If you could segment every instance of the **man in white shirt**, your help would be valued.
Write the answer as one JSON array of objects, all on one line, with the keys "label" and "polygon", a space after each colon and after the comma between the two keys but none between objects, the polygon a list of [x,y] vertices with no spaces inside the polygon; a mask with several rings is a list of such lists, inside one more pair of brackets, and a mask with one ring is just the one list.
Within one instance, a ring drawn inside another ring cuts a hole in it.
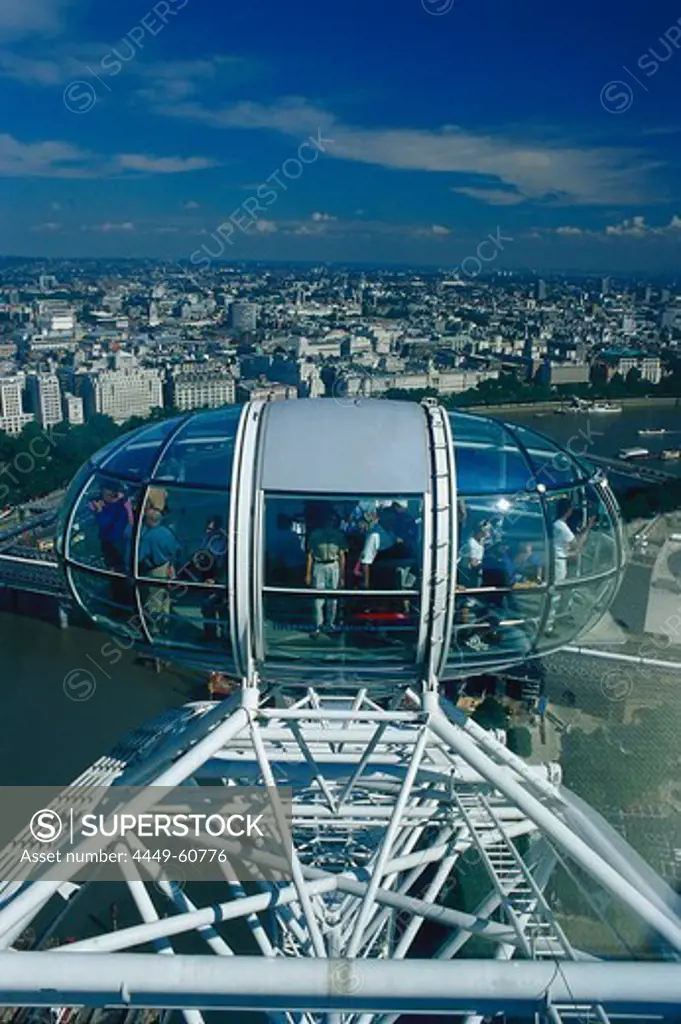
[{"label": "man in white shirt", "polygon": [[413,564],[416,558],[416,536],[417,526],[407,510],[406,504],[394,501],[378,509],[378,519],[367,533],[360,558],[360,563],[363,573],[363,581],[366,588],[370,587],[370,573],[379,551],[383,552],[391,549],[397,560],[395,567],[397,589],[409,589],[416,583],[416,577],[413,571]]},{"label": "man in white shirt", "polygon": [[477,525],[474,530],[463,543],[460,550],[458,572],[458,583],[465,588],[473,588],[481,585],[482,575],[482,565],[485,553],[485,542],[489,539],[491,532],[491,525],[488,520],[482,520]]},{"label": "man in white shirt", "polygon": [[[590,518],[584,530],[577,536],[566,522],[574,512],[574,508],[569,499],[565,498],[559,501],[557,509],[557,517],[552,528],[554,556],[554,583],[559,584],[566,580],[568,573],[568,560],[575,557],[580,553],[588,538],[590,530],[598,517]],[[553,594],[550,599],[549,613],[545,630],[547,635],[551,635],[554,630],[555,621],[565,590]],[[569,594],[568,601],[565,611],[569,611]]]}]

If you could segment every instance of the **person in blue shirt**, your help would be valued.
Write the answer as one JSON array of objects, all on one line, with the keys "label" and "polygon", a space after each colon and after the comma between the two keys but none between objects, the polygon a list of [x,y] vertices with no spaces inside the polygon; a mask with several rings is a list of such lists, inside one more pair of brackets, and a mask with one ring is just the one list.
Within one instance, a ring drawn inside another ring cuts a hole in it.
[{"label": "person in blue shirt", "polygon": [[89,506],[94,515],[97,526],[101,554],[105,567],[113,573],[109,581],[111,600],[110,613],[115,616],[127,616],[132,610],[132,592],[127,577],[131,571],[131,544],[134,514],[131,502],[122,491],[113,485],[102,485],[98,498],[91,501]]},{"label": "person in blue shirt", "polygon": [[[180,553],[180,546],[172,530],[163,523],[163,511],[150,497],[145,506],[144,519],[139,542],[138,559],[139,575],[165,581],[166,584],[175,579],[176,571],[175,565]],[[167,630],[171,609],[171,595],[169,586],[150,586],[145,610],[155,632],[161,634]]]},{"label": "person in blue shirt", "polygon": [[131,503],[122,492],[111,486],[102,486],[99,497],[89,504],[96,518],[102,554],[106,567],[116,572],[124,574],[129,571],[129,545],[132,533],[133,513]]}]

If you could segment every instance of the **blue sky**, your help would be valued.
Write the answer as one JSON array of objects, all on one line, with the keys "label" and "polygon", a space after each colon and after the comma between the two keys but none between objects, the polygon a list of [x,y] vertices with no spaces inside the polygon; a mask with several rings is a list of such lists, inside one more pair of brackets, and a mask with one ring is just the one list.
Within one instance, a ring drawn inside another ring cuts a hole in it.
[{"label": "blue sky", "polygon": [[[622,270],[676,270],[681,252],[681,112],[681,8],[664,0],[573,0],[568,4],[531,0],[344,0],[338,4],[300,0],[232,4],[221,0],[116,0],[0,0],[0,226],[3,254],[62,256],[147,255],[187,260],[205,245],[231,259],[354,260],[456,265],[490,235],[505,239],[493,266]],[[311,136],[325,143],[304,151],[310,163],[298,164],[298,149]],[[268,202],[256,191],[269,178]]]}]

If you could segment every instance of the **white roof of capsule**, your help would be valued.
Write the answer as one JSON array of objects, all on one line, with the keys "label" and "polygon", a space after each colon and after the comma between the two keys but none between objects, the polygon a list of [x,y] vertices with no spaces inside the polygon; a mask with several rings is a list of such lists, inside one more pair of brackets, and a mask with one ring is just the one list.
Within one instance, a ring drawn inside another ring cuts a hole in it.
[{"label": "white roof of capsule", "polygon": [[346,494],[395,494],[426,493],[430,488],[427,422],[423,409],[416,403],[363,399],[329,399],[271,402],[264,409],[260,487],[268,491]]}]

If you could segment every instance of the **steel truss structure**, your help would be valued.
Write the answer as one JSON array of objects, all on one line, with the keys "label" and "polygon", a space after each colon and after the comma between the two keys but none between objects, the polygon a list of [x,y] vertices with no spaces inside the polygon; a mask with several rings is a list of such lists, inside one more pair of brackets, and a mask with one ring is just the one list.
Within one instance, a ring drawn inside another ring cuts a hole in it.
[{"label": "steel truss structure", "polygon": [[[76,785],[147,786],[148,808],[154,805],[154,787],[191,783],[294,787],[292,881],[245,887],[227,883],[218,901],[164,880],[124,882],[140,922],[54,945],[69,916],[92,897],[93,886],[59,882],[3,883],[0,894],[0,1005],[57,1008],[58,1020],[70,1015],[66,1007],[121,1007],[132,1020],[142,1008],[181,1009],[190,1024],[201,1022],[201,1010],[259,1009],[288,1024],[311,1024],[324,1014],[334,1024],[393,1024],[401,1013],[456,1013],[471,1024],[492,1013],[539,1014],[553,1022],[586,1015],[603,1022],[621,1013],[666,1017],[681,1004],[681,902],[626,845],[561,787],[558,765],[529,765],[441,697],[434,682],[380,702],[365,688],[350,697],[328,696],[314,690],[261,690],[255,677],[222,703],[195,703],[167,714],[134,734],[77,780]],[[556,871],[570,879],[619,951],[616,962],[583,947],[568,915],[559,913],[554,891]],[[624,907],[649,935],[648,953],[633,952],[610,910]],[[178,954],[172,944],[192,931],[205,947],[206,956]],[[22,938],[32,922],[42,929],[27,952]],[[460,896],[469,879],[475,905],[466,907]],[[235,925],[251,937],[235,949]]]}]

